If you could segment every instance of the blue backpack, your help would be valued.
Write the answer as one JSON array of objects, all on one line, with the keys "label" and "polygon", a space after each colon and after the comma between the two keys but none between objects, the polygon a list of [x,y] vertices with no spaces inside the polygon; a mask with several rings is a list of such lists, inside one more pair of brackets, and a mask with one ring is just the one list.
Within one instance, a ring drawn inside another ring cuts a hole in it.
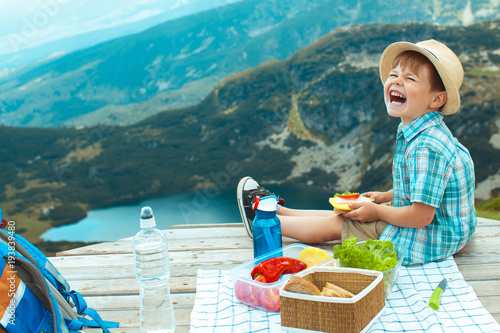
[{"label": "blue backpack", "polygon": [[8,232],[0,229],[0,269],[1,273],[0,282],[0,332],[27,333],[72,333],[80,331],[84,327],[101,328],[103,332],[109,333],[108,328],[117,328],[119,323],[103,321],[95,310],[88,308],[82,296],[77,292],[71,289],[67,282],[42,252],[21,236],[17,235],[11,230],[9,221]]}]

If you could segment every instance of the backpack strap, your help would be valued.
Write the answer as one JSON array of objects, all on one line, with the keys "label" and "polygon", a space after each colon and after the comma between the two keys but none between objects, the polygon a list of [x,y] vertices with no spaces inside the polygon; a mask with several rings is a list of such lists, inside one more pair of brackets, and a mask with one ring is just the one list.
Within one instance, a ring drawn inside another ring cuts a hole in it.
[{"label": "backpack strap", "polygon": [[66,280],[57,270],[41,251],[21,236],[16,234],[12,235],[5,231],[0,230],[0,240],[12,247],[23,256],[26,258],[41,271],[51,273],[49,274],[43,274],[48,278],[52,284],[57,285],[60,291],[63,288],[70,291],[70,287]]},{"label": "backpack strap", "polygon": [[101,328],[103,331],[103,333],[110,333],[109,328],[117,328],[119,323],[99,320],[101,321],[90,320],[86,318],[82,318],[78,319],[65,319],[65,322],[71,333],[74,332],[83,332],[82,329],[86,327],[87,328]]},{"label": "backpack strap", "polygon": [[83,322],[85,327],[94,328],[100,328],[102,329],[104,333],[109,333],[111,332],[107,329],[110,328],[116,328],[120,327],[118,322],[106,321],[102,320],[100,316],[95,310],[91,308],[87,308],[84,312],[86,315],[93,319],[94,320],[89,320],[85,318],[83,318],[79,319]]},{"label": "backpack strap", "polygon": [[69,303],[61,294],[52,284],[48,283],[49,288],[51,292],[56,300],[63,317],[65,318],[72,319],[78,319],[78,317],[74,310]]},{"label": "backpack strap", "polygon": [[83,326],[91,328],[100,328],[106,333],[110,333],[108,328],[115,328],[119,327],[119,323],[111,321],[104,321],[97,312],[93,309],[87,307],[87,303],[79,292],[72,290],[68,292],[67,291],[61,292],[69,297],[70,297],[76,308],[77,314],[82,316],[87,315],[94,320],[90,320],[82,317],[77,320],[83,323]]},{"label": "backpack strap", "polygon": [[59,312],[54,306],[57,302],[53,296],[49,291],[48,285],[44,277],[36,267],[31,262],[26,259],[18,257],[14,257],[15,267],[18,275],[35,296],[52,315],[53,319],[54,332],[70,333],[64,325],[64,320]]},{"label": "backpack strap", "polygon": [[70,290],[70,287],[66,280],[58,271],[48,259],[45,266],[45,271],[49,273],[52,277],[52,278],[56,280],[59,287],[59,292],[62,289],[66,290]]}]

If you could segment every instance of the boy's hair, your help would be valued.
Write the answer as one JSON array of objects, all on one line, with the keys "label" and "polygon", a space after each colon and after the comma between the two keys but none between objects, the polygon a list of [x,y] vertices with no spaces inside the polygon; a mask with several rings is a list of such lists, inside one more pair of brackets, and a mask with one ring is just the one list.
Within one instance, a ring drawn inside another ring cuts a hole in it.
[{"label": "boy's hair", "polygon": [[432,92],[439,91],[444,91],[446,90],[442,81],[442,80],[432,62],[424,55],[418,52],[414,51],[405,51],[398,54],[394,59],[392,64],[392,68],[396,68],[399,64],[402,69],[406,68],[417,75],[421,71],[423,66],[429,67],[430,77],[429,76],[431,86],[430,88]]}]

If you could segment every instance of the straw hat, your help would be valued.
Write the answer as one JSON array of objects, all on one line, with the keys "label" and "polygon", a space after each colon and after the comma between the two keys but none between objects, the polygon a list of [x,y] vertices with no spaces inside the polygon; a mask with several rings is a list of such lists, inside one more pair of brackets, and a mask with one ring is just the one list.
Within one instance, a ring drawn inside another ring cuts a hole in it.
[{"label": "straw hat", "polygon": [[381,80],[385,83],[392,69],[392,64],[395,57],[402,52],[407,51],[416,51],[426,56],[432,63],[435,67],[442,80],[447,93],[447,100],[442,109],[443,114],[448,115],[456,113],[460,105],[460,98],[459,89],[462,83],[464,75],[463,68],[459,59],[447,46],[435,40],[427,40],[415,44],[407,42],[399,42],[389,45],[382,54],[379,67]]}]

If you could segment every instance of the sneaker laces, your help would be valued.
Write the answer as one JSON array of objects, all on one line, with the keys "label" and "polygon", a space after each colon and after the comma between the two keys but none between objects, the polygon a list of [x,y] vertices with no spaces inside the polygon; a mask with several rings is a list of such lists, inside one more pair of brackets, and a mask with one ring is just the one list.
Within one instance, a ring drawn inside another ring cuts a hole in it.
[{"label": "sneaker laces", "polygon": [[249,199],[251,204],[253,204],[257,196],[261,198],[272,195],[275,195],[278,199],[278,203],[282,206],[284,206],[285,200],[273,193],[263,187],[260,187],[260,188],[249,191],[248,196]]}]

